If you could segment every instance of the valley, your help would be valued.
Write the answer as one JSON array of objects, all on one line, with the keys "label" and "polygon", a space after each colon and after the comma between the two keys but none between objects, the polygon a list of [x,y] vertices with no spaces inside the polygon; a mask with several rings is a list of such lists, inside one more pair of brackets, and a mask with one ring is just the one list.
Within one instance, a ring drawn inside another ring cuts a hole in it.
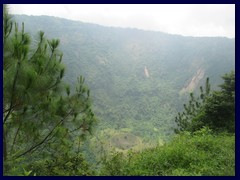
[{"label": "valley", "polygon": [[[15,19],[19,22],[25,22],[26,27],[26,31],[33,35],[36,30],[44,30],[49,38],[58,38],[62,41],[60,48],[64,53],[63,61],[67,68],[65,80],[73,85],[78,75],[82,75],[86,78],[86,82],[91,90],[93,109],[99,121],[97,128],[100,131],[110,128],[117,132],[125,128],[129,128],[134,136],[141,138],[143,143],[153,143],[157,144],[159,138],[164,141],[168,141],[174,133],[173,130],[176,126],[174,120],[177,113],[183,109],[183,102],[187,102],[188,93],[194,91],[198,92],[200,86],[204,84],[208,76],[213,89],[217,89],[217,85],[221,83],[221,75],[228,72],[233,69],[235,65],[234,58],[234,48],[235,44],[234,39],[230,39],[219,37],[205,37],[199,38],[174,35],[158,32],[145,31],[136,29],[122,28],[114,28],[51,17],[43,16],[36,17],[32,16],[16,16]],[[113,140],[106,137],[101,140],[107,142]]]},{"label": "valley", "polygon": [[[57,164],[58,168],[68,169],[67,173],[73,174],[90,175],[97,173],[101,175],[118,175],[123,173],[137,175],[179,175],[192,174],[197,175],[223,173],[219,170],[210,170],[214,166],[216,155],[218,151],[223,154],[223,163],[218,167],[226,166],[226,174],[233,174],[233,164],[227,166],[228,157],[233,163],[234,159],[234,128],[233,121],[234,117],[235,79],[235,39],[220,37],[196,37],[176,35],[155,31],[149,31],[133,28],[104,27],[100,25],[48,16],[13,15],[13,20],[17,22],[22,33],[15,27],[15,36],[4,35],[5,39],[9,44],[5,44],[4,68],[5,113],[5,119],[11,122],[4,124],[4,128],[11,132],[5,135],[11,140],[6,147],[11,150],[4,154],[19,158],[21,164],[21,157],[29,153],[33,158],[26,158],[28,162],[36,161],[35,165],[30,167],[31,163],[24,163],[31,171],[41,174],[48,174],[48,168],[50,173],[57,174],[65,173],[50,163]],[[15,168],[10,168],[6,163],[9,172],[14,174]],[[220,142],[222,138],[225,142],[223,147]],[[229,124],[225,125],[226,119],[230,120]],[[160,169],[155,169],[156,162]],[[221,134],[215,137],[214,132]],[[209,154],[213,157],[208,159]]]}]

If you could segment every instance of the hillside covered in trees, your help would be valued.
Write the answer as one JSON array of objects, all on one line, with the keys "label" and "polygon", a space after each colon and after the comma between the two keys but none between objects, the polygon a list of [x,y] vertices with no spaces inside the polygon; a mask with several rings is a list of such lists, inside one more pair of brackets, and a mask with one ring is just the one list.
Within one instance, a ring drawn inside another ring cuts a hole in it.
[{"label": "hillside covered in trees", "polygon": [[235,175],[235,71],[235,39],[215,37],[187,37],[159,32],[145,31],[136,29],[107,27],[47,16],[33,16],[17,15],[12,17],[7,13],[4,13],[4,114],[4,175],[162,175]]},{"label": "hillside covered in trees", "polygon": [[[100,120],[98,128],[102,130],[110,128],[103,136],[112,135],[108,133],[117,131],[121,133],[129,132],[136,136],[140,137],[144,142],[153,142],[155,145],[157,139],[165,141],[172,134],[175,127],[174,119],[177,112],[182,110],[182,102],[187,102],[188,93],[197,89],[205,83],[205,79],[209,76],[212,89],[215,89],[222,81],[220,77],[234,69],[235,63],[235,40],[226,38],[199,38],[174,35],[158,32],[144,31],[136,29],[113,28],[57,18],[44,16],[35,17],[31,16],[14,16],[18,22],[25,22],[26,30],[34,38],[36,35],[36,31],[43,30],[49,38],[59,38],[62,42],[60,48],[64,55],[63,62],[66,66],[66,75],[63,79],[74,85],[74,80],[80,74],[86,78],[86,82],[92,91],[93,101],[93,108],[96,115]],[[144,73],[146,67],[149,77]]]}]

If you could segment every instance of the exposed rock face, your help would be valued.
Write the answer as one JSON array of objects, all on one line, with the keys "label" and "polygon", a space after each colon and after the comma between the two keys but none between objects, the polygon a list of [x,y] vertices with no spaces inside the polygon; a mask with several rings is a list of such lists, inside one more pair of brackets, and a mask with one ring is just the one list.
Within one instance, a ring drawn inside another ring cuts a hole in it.
[{"label": "exposed rock face", "polygon": [[180,94],[187,92],[191,92],[192,91],[197,87],[200,81],[204,76],[205,72],[202,68],[199,68],[195,75],[193,76],[191,80],[180,92]]},{"label": "exposed rock face", "polygon": [[148,68],[147,70],[146,65],[144,71],[146,77],[149,77]]}]

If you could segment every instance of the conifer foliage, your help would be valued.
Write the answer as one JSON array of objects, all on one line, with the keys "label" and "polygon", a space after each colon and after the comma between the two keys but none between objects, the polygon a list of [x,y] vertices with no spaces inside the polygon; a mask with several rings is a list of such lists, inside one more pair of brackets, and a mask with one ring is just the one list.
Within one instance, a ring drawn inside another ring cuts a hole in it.
[{"label": "conifer foliage", "polygon": [[196,118],[202,115],[202,108],[207,98],[210,94],[211,87],[209,82],[209,78],[206,79],[205,87],[204,89],[201,85],[200,88],[200,95],[197,97],[196,98],[193,92],[190,93],[190,99],[188,104],[184,104],[184,111],[180,113],[179,111],[178,116],[175,117],[175,122],[177,123],[178,127],[179,128],[175,129],[175,132],[178,133],[181,131],[185,131],[185,130],[189,131],[193,131],[203,125],[201,122],[195,120]]},{"label": "conifer foliage", "polygon": [[196,98],[191,92],[190,95],[190,100],[188,105],[184,104],[184,110],[182,113],[178,113],[178,115],[175,120],[178,126],[178,128],[174,131],[178,133],[181,131],[189,131],[193,132],[202,128],[206,126],[213,130],[218,132],[225,131],[233,133],[235,132],[235,72],[231,71],[230,73],[226,74],[222,77],[225,82],[219,86],[221,90],[215,91],[210,91],[209,79],[206,80],[205,90],[200,86],[200,97]]},{"label": "conifer foliage", "polygon": [[63,55],[58,49],[60,42],[58,39],[46,40],[44,32],[40,31],[36,43],[24,30],[24,22],[20,27],[16,22],[15,24],[4,5],[3,24],[3,42],[4,46],[3,69],[3,82],[4,88],[3,123],[4,163],[5,171],[7,171],[11,164],[24,157],[29,163],[35,157],[40,157],[48,155],[53,157],[79,150],[80,143],[81,139],[91,131],[93,126],[96,121],[94,114],[91,108],[90,97],[90,92],[84,82],[86,81],[81,75],[77,80],[75,91],[73,92],[69,85],[65,84],[62,80],[64,76],[65,68],[62,62]]}]

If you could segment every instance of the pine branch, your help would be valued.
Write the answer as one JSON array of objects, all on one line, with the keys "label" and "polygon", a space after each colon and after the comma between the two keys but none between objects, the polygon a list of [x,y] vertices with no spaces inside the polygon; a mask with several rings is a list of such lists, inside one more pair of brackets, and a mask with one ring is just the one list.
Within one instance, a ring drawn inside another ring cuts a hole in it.
[{"label": "pine branch", "polygon": [[4,118],[4,119],[3,123],[4,121],[4,125],[7,120],[13,109],[13,98],[16,86],[17,79],[20,67],[20,59],[18,59],[17,68],[14,78],[13,84],[11,92],[11,98],[9,110],[7,114]]},{"label": "pine branch", "polygon": [[17,137],[21,126],[21,123],[20,123],[18,128],[15,134],[14,138],[10,152],[11,151],[12,152],[15,144],[16,142]]},{"label": "pine branch", "polygon": [[48,140],[48,139],[53,133],[55,129],[61,125],[64,121],[72,112],[72,109],[64,118],[60,120],[48,134],[49,135],[44,136],[46,137],[38,143],[33,146],[29,149],[19,155],[13,158],[15,159],[19,158],[25,155],[30,152],[31,152],[35,149],[37,148]]}]

